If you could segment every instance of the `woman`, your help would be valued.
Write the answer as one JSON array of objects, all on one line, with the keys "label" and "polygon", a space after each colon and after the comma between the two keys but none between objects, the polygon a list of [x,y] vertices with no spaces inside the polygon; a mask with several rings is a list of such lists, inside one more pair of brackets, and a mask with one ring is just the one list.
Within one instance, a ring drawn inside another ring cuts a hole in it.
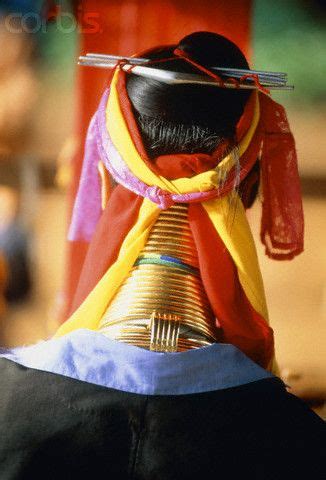
[{"label": "woman", "polygon": [[[325,428],[321,420],[299,400],[288,394],[282,381],[275,376],[273,340],[256,253],[244,211],[256,197],[260,167],[264,197],[262,235],[269,256],[290,258],[302,251],[302,210],[297,188],[297,174],[293,141],[283,109],[268,98],[255,78],[257,90],[250,94],[245,89],[225,89],[224,80],[211,70],[212,66],[248,69],[248,63],[238,48],[226,38],[203,31],[185,37],[177,46],[156,48],[142,55],[151,59],[151,67],[192,74],[205,73],[219,85],[170,85],[125,72],[119,64],[89,128],[83,172],[69,238],[90,242],[70,318],[58,331],[54,339],[30,347],[4,352],[0,362],[2,377],[0,463],[1,478],[33,478],[43,474],[50,478],[85,478],[94,473],[122,479],[218,478],[294,478],[299,472],[320,479],[326,474],[322,462],[325,451]],[[287,201],[288,181],[292,182],[291,202]],[[283,183],[278,182],[281,161]],[[276,217],[273,201],[279,200]],[[101,173],[102,185],[98,181],[97,168]]]}]

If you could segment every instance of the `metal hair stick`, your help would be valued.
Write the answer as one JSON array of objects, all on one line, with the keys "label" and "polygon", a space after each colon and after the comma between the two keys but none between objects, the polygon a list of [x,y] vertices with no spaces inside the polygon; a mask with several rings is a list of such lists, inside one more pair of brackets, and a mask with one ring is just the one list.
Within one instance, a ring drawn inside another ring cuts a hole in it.
[{"label": "metal hair stick", "polygon": [[[129,72],[132,68],[132,73],[149,78],[164,82],[170,84],[197,84],[218,86],[217,82],[211,80],[209,76],[203,75],[177,72],[145,66],[140,58],[140,64],[134,63],[134,58],[130,56],[130,64],[128,58],[113,56],[96,56],[102,54],[92,54],[79,57],[79,64],[81,65],[102,68],[113,68],[120,59],[128,61],[128,63],[122,65],[123,70]],[[291,90],[295,87],[286,84],[286,80],[273,77],[258,77],[262,85],[270,89]],[[254,82],[253,79],[249,78],[237,86],[228,81],[226,74],[224,84],[225,88],[256,89],[257,87]],[[249,70],[241,70],[241,76],[245,74],[251,74]],[[269,72],[261,72],[267,74]]]},{"label": "metal hair stick", "polygon": [[[239,79],[245,75],[257,75],[261,83],[266,83],[266,85],[269,83],[274,84],[285,85],[287,80],[283,75],[271,72],[265,72],[253,73],[257,71],[248,70],[232,69],[224,68],[212,67],[213,70],[218,71],[222,76],[227,77],[232,77],[236,79]],[[89,61],[93,63],[94,66],[98,66],[104,68],[103,64],[110,66],[115,66],[118,61],[123,57],[110,56],[110,58],[106,58],[109,56],[98,54],[89,54],[84,57],[80,57],[84,65]],[[128,58],[125,58],[129,65],[141,65],[146,66],[149,60],[140,58],[136,59],[129,57],[130,61],[128,61]]]},{"label": "metal hair stick", "polygon": [[[256,70],[246,69],[233,68],[229,67],[218,67],[212,66],[211,69],[214,70],[227,73],[237,74],[241,76],[247,74],[254,74],[262,76],[286,78],[288,73],[282,72],[273,72]],[[93,53],[88,53],[85,55],[89,58],[97,58],[102,60],[100,61],[106,61],[115,63],[124,60],[128,61],[132,65],[138,65],[145,64],[151,62],[151,59],[140,57],[126,57],[114,55],[101,54]]]},{"label": "metal hair stick", "polygon": [[123,60],[129,61],[127,62],[134,65],[146,64],[144,63],[150,62],[150,59],[143,58],[139,57],[126,57],[114,55],[110,55],[94,53],[88,53],[87,52],[86,57],[91,58],[97,58],[101,60],[102,61],[106,61],[116,63]]}]

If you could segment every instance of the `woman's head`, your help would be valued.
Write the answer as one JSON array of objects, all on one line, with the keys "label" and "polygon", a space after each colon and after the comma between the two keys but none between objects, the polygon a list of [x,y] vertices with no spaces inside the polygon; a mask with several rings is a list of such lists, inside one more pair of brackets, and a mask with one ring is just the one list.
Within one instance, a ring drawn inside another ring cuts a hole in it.
[{"label": "woman's head", "polygon": [[[127,81],[127,89],[144,142],[150,157],[166,154],[177,153],[212,152],[222,140],[227,139],[233,140],[235,133],[235,127],[242,113],[249,95],[248,91],[222,88],[206,85],[171,85],[148,78],[130,74]],[[231,41],[220,35],[208,32],[196,32],[182,39],[178,45],[153,49],[145,56],[152,59],[162,59],[174,57],[173,50],[177,48],[183,51],[200,64],[208,68],[215,66],[240,68],[249,69],[246,59],[238,47]],[[154,68],[162,68],[178,72],[189,73],[201,73],[182,58],[150,65]]]}]

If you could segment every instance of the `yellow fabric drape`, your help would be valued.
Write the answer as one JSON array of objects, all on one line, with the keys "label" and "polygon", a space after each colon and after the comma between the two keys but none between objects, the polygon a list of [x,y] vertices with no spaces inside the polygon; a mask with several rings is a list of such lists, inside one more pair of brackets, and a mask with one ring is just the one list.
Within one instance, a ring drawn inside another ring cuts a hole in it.
[{"label": "yellow fabric drape", "polygon": [[[211,221],[229,252],[237,268],[240,282],[248,299],[255,310],[268,321],[268,315],[263,284],[253,239],[242,202],[236,192],[232,192],[224,197],[211,200],[202,203]],[[108,270],[82,304],[68,320],[57,331],[56,336],[64,335],[78,328],[96,329],[105,311],[122,283],[129,273],[134,263],[145,244],[150,231],[160,212],[159,207],[145,198],[140,209],[137,221],[126,237],[122,244],[117,260]],[[152,172],[142,160],[130,136],[120,108],[116,87],[118,71],[112,81],[110,94],[107,109],[107,127],[112,141],[133,174],[149,186],[156,185],[170,193],[186,193],[210,190],[217,186],[222,172],[229,171],[234,164],[235,159],[232,153],[225,157],[215,169],[195,176],[191,178],[184,178],[170,181]],[[239,145],[239,152],[241,156],[248,147],[258,124],[259,118],[259,104],[257,95],[253,121],[247,133]]]},{"label": "yellow fabric drape", "polygon": [[109,304],[120,286],[127,276],[139,253],[145,245],[148,235],[160,212],[159,208],[149,200],[145,199],[140,209],[137,221],[126,237],[121,247],[117,260],[108,270],[93,290],[81,305],[67,321],[60,327],[54,336],[61,336],[79,328],[86,328],[96,330],[99,322]]},{"label": "yellow fabric drape", "polygon": [[255,244],[242,201],[236,192],[233,192],[228,195],[220,199],[216,199],[201,203],[202,204],[215,228],[229,252],[237,268],[239,280],[249,301],[254,308],[263,318],[268,319],[268,314],[264,290],[263,282],[260,270]]}]

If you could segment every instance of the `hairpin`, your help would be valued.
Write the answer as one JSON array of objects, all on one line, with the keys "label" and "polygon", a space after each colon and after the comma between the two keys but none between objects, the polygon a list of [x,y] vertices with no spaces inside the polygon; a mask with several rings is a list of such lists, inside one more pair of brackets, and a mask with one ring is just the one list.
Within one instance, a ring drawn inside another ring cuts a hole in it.
[{"label": "hairpin", "polygon": [[[121,56],[89,53],[84,56],[80,56],[78,63],[79,65],[103,68],[114,68],[119,64],[122,69],[133,73],[137,75],[146,77],[170,84],[195,84],[221,86],[216,80],[212,80],[211,76],[207,75],[188,73],[182,73],[169,70],[150,67],[155,61],[146,58],[136,57],[123,57]],[[256,70],[232,68],[220,67],[210,67],[210,70],[223,79],[223,87],[227,88],[256,89],[260,87],[264,87],[275,90],[292,90],[295,86],[287,84],[287,74],[283,72],[272,72]]]}]

